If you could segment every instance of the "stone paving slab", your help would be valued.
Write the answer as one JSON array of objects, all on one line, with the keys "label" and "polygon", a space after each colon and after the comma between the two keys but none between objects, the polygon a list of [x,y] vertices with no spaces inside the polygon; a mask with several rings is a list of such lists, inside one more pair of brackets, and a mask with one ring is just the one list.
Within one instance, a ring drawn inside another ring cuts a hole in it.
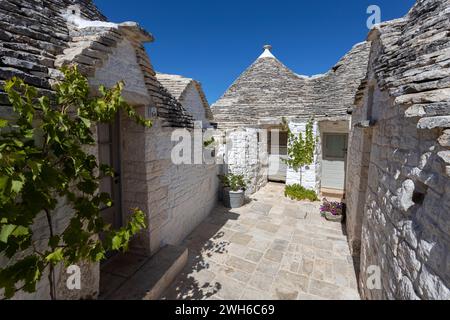
[{"label": "stone paving slab", "polygon": [[354,265],[341,224],[329,222],[321,217],[319,211],[320,203],[300,202],[293,201],[284,197],[284,185],[270,183],[252,197],[251,202],[239,209],[227,209],[220,206],[185,240],[183,245],[189,248],[189,260],[183,271],[163,295],[163,299],[219,299],[236,300],[240,299],[259,300],[279,299],[286,300],[320,300],[324,299],[347,300],[359,299],[356,276]]}]

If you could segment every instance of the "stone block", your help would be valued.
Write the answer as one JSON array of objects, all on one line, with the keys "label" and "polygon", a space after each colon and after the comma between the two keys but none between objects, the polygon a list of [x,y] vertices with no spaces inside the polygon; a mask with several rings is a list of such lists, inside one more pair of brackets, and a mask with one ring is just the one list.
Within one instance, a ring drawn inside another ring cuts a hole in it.
[{"label": "stone block", "polygon": [[444,130],[443,134],[439,137],[438,141],[441,146],[443,147],[450,148],[450,130]]},{"label": "stone block", "polygon": [[446,129],[450,128],[450,116],[440,116],[436,117],[428,117],[420,119],[417,126],[420,129],[429,129],[442,128]]},{"label": "stone block", "polygon": [[182,247],[166,246],[159,251],[156,255],[151,258],[123,285],[109,296],[107,298],[111,300],[156,300],[161,296],[164,291],[178,275],[187,263],[188,255],[187,249]]}]

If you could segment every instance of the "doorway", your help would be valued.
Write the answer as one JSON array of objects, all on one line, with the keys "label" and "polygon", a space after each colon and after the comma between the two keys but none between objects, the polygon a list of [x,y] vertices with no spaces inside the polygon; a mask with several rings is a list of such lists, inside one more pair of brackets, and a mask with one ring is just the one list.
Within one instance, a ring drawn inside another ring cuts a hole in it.
[{"label": "doorway", "polygon": [[321,183],[323,189],[329,192],[342,192],[345,190],[346,170],[347,153],[348,143],[348,134],[334,133],[323,133],[323,148],[322,171],[322,178]]},{"label": "doorway", "polygon": [[118,113],[114,122],[110,124],[98,124],[98,138],[99,160],[100,164],[108,165],[113,168],[115,174],[114,177],[109,176],[105,176],[101,179],[100,186],[100,192],[104,192],[110,194],[113,203],[112,207],[104,207],[102,210],[102,215],[105,223],[110,224],[114,229],[118,229],[123,226],[121,207],[121,185],[120,140],[120,117]]},{"label": "doorway", "polygon": [[268,180],[275,182],[281,182],[285,183],[287,176],[287,165],[284,161],[288,159],[288,133],[283,131],[273,130],[269,132],[268,143],[269,165]]}]

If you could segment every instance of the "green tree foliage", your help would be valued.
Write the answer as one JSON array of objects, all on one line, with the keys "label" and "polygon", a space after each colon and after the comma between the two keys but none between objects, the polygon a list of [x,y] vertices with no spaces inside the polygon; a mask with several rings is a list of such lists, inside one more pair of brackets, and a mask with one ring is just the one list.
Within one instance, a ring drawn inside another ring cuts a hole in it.
[{"label": "green tree foliage", "polygon": [[314,136],[313,127],[313,122],[311,119],[306,125],[305,134],[301,133],[297,136],[286,126],[288,129],[288,137],[289,141],[288,146],[288,154],[289,158],[284,162],[297,172],[305,166],[310,165],[314,162],[314,153],[316,146],[317,140]]},{"label": "green tree foliage", "polygon": [[[55,298],[55,285],[52,281],[54,267],[59,264],[73,265],[82,261],[97,262],[105,258],[106,252],[112,250],[126,250],[130,238],[146,226],[144,212],[134,208],[129,222],[119,230],[114,230],[104,222],[100,208],[113,206],[110,194],[98,192],[101,177],[114,174],[112,168],[99,164],[95,156],[87,152],[85,148],[96,144],[92,129],[98,123],[110,123],[120,110],[143,126],[150,127],[151,123],[140,116],[122,99],[121,94],[124,84],[120,82],[110,90],[100,86],[98,97],[91,97],[87,79],[80,74],[75,67],[62,69],[66,78],[53,88],[56,93],[54,97],[39,96],[38,91],[17,78],[7,81],[4,87],[14,111],[14,120],[0,119],[0,255],[8,259],[7,265],[0,269],[0,289],[4,288],[5,298],[12,298],[19,289],[30,293],[36,291],[36,285],[41,279],[45,270],[50,269],[51,297]],[[69,225],[63,230],[55,230],[54,218],[58,205],[64,201],[73,211]],[[33,225],[38,217],[45,217],[48,227],[48,238],[38,242],[33,235]]]}]

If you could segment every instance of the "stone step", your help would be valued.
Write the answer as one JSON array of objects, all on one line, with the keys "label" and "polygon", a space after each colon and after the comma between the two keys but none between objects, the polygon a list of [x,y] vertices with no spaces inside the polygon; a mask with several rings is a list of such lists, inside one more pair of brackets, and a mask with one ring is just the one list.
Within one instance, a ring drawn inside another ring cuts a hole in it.
[{"label": "stone step", "polygon": [[322,198],[326,198],[330,201],[338,201],[340,202],[344,200],[344,196],[345,192],[342,190],[333,189],[329,188],[322,188],[321,191],[321,196]]},{"label": "stone step", "polygon": [[117,289],[100,297],[104,300],[158,300],[165,290],[175,279],[187,263],[188,257],[188,249],[184,247],[168,245],[163,248],[156,254],[150,258],[132,275],[128,279],[124,279],[123,284]]}]

